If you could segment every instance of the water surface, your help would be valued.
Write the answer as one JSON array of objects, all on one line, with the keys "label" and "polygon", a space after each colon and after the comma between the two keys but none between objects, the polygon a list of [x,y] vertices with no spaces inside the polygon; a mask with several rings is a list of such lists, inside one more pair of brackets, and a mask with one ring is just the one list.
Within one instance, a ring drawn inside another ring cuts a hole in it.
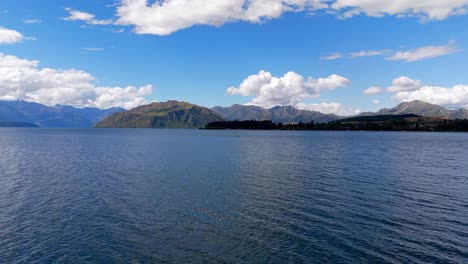
[{"label": "water surface", "polygon": [[89,129],[85,130],[52,129],[0,129],[0,263],[280,263],[468,263],[468,133],[344,132],[150,130]]}]

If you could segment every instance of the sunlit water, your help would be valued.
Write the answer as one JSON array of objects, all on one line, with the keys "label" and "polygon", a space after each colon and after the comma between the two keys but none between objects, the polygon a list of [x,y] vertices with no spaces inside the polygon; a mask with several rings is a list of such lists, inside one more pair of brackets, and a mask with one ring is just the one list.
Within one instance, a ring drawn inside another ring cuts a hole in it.
[{"label": "sunlit water", "polygon": [[320,132],[242,131],[158,130],[92,130],[0,129],[0,263],[315,263],[468,263],[468,133]]}]

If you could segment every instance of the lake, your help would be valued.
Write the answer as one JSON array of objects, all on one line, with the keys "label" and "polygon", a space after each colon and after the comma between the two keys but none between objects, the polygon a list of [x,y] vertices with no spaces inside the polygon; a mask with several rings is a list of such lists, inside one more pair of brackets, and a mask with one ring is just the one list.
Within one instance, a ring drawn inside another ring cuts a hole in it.
[{"label": "lake", "polygon": [[76,129],[13,129],[1,128],[0,133],[0,263],[468,263],[468,133],[445,133],[294,131],[247,131]]}]

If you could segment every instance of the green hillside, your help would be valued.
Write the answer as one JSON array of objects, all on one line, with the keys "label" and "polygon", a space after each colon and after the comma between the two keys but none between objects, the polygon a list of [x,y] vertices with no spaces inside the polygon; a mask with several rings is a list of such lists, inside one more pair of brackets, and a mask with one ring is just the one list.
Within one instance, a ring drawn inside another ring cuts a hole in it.
[{"label": "green hillside", "polygon": [[95,125],[96,128],[200,128],[211,122],[221,121],[224,119],[212,110],[185,102],[173,101],[166,101],[168,102],[153,103],[135,108],[128,111],[113,114]]}]

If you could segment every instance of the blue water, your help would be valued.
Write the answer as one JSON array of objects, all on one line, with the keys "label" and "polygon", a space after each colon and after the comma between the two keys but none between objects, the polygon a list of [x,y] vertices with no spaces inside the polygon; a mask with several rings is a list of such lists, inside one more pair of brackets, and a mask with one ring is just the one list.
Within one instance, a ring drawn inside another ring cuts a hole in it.
[{"label": "blue water", "polygon": [[468,133],[338,132],[150,130],[98,130],[0,129],[0,263],[468,263]]}]

